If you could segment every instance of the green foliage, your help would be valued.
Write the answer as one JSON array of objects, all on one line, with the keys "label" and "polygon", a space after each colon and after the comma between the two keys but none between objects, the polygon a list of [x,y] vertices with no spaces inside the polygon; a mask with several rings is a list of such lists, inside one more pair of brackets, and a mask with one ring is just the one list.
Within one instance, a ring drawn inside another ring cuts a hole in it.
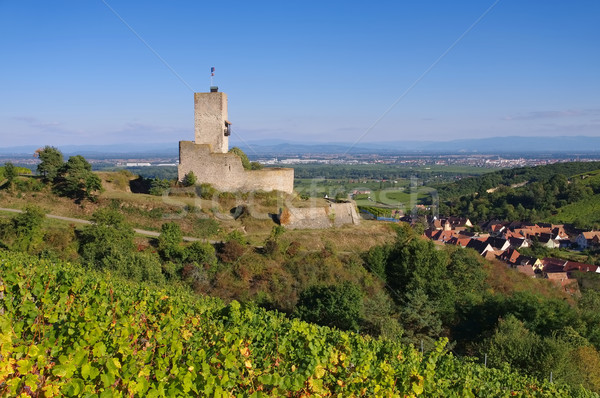
[{"label": "green foliage", "polygon": [[279,243],[279,239],[285,232],[285,227],[280,225],[276,225],[272,227],[269,237],[265,240],[264,247],[264,253],[271,256],[275,256],[281,253],[281,248]]},{"label": "green foliage", "polygon": [[252,162],[250,162],[250,169],[253,170],[260,170],[264,168],[264,166],[258,162],[254,161]]},{"label": "green foliage", "polygon": [[363,297],[360,288],[354,284],[349,282],[343,282],[345,283],[328,286],[311,286],[300,294],[298,304],[295,311],[295,315],[305,321],[317,323],[321,325],[335,327],[345,330],[358,330],[363,314]]},{"label": "green foliage", "polygon": [[16,190],[22,192],[38,192],[44,190],[44,183],[40,180],[36,178],[20,178],[13,181],[13,185]]},{"label": "green foliage", "polygon": [[37,150],[36,154],[39,158],[41,162],[38,164],[37,169],[38,174],[43,175],[44,181],[49,182],[53,181],[59,174],[59,172],[64,163],[63,153],[56,148],[51,146],[44,146],[46,147]]},{"label": "green foliage", "polygon": [[[159,179],[174,180],[178,178],[178,173],[177,166],[140,166],[136,167],[128,167],[125,169],[133,175],[136,175],[144,179]],[[105,171],[111,171],[124,170],[117,168],[111,167]]]},{"label": "green foliage", "polygon": [[[25,167],[21,167],[15,166],[10,162],[7,162],[4,166],[0,166],[0,181],[3,181],[5,179],[9,180],[9,174],[13,175],[12,176],[12,181],[15,181],[16,176],[21,175],[32,175],[31,169]],[[6,165],[10,169],[7,174]]]},{"label": "green foliage", "polygon": [[28,205],[23,212],[15,216],[8,222],[0,225],[0,240],[8,243],[12,250],[25,252],[29,252],[41,243],[43,236],[41,228],[43,222],[45,218],[45,214],[42,209],[34,205]]},{"label": "green foliage", "polygon": [[598,211],[596,194],[600,192],[600,180],[596,180],[595,176],[586,179],[587,175],[572,175],[577,173],[588,172],[599,166],[600,162],[573,162],[534,167],[504,170],[478,177],[464,179],[455,183],[437,187],[443,202],[440,206],[440,213],[467,216],[473,221],[479,221],[491,219],[516,220],[534,222],[547,221],[576,223],[580,227],[590,228],[600,224],[600,215]]},{"label": "green foliage", "polygon": [[365,266],[368,270],[379,278],[385,281],[387,277],[386,272],[386,265],[391,251],[391,247],[387,245],[383,246],[374,246],[367,251],[363,253],[363,259],[365,263]]},{"label": "green foliage", "polygon": [[149,194],[157,196],[161,196],[166,193],[168,193],[168,191],[171,187],[171,184],[169,180],[163,179],[153,178],[150,183]]},{"label": "green foliage", "polygon": [[158,250],[161,256],[164,261],[177,261],[182,259],[183,251],[181,244],[183,241],[183,234],[179,225],[175,222],[163,223],[161,227],[161,232],[158,238]]},{"label": "green foliage", "polygon": [[4,177],[6,178],[9,185],[13,185],[12,184],[17,175],[17,169],[12,162],[6,162],[4,166]]},{"label": "green foliage", "polygon": [[111,270],[117,271],[125,267],[129,267],[132,252],[134,247],[133,240],[134,233],[133,228],[126,223],[124,217],[119,211],[105,208],[96,211],[92,217],[93,224],[89,226],[84,227],[79,237],[80,245],[79,251],[84,264],[93,268]]},{"label": "green foliage", "polygon": [[207,183],[202,183],[204,184],[200,184],[200,197],[203,199],[213,199],[214,197],[218,192],[212,185]]},{"label": "green foliage", "polygon": [[410,343],[416,346],[422,343],[425,349],[429,351],[434,347],[436,338],[439,336],[442,330],[442,322],[435,303],[425,292],[422,288],[417,288],[406,293],[403,305],[401,307],[399,321],[405,332],[403,339],[406,343]]},{"label": "green foliage", "polygon": [[391,217],[392,215],[392,210],[394,209],[387,208],[383,208],[372,206],[358,206],[359,211],[364,211],[368,212],[372,214],[376,217]]},{"label": "green foliage", "polygon": [[238,147],[232,147],[229,151],[229,153],[232,153],[236,155],[241,159],[242,165],[245,170],[251,170],[252,166],[246,154]]},{"label": "green foliage", "polygon": [[567,327],[559,332],[551,335],[539,335],[529,330],[520,320],[510,314],[507,318],[501,319],[493,335],[482,344],[481,348],[486,350],[490,365],[500,367],[506,362],[513,367],[524,371],[539,378],[549,377],[551,371],[554,380],[576,385],[582,384],[587,388],[598,389],[598,377],[590,378],[586,373],[586,365],[580,361],[583,354],[589,362],[597,363],[600,358],[597,351],[591,347],[587,341],[571,328]]},{"label": "green foliage", "polygon": [[437,189],[440,198],[448,199],[471,194],[476,192],[482,193],[489,189],[495,188],[501,186],[509,186],[529,181],[547,181],[556,175],[571,176],[589,171],[600,169],[600,162],[566,162],[532,167],[526,167],[506,169],[485,174],[481,176],[462,179],[454,183],[437,186],[433,186]]},{"label": "green foliage", "polygon": [[[251,306],[243,306],[235,301],[226,306],[218,300],[190,296],[177,290],[166,290],[142,283],[131,283],[108,274],[78,269],[65,263],[48,261],[0,251],[0,286],[5,298],[1,303],[4,313],[0,321],[0,396],[14,396],[38,394],[45,396],[246,396],[250,397],[313,396],[375,396],[484,397],[509,396],[545,397],[598,397],[589,391],[527,377],[506,367],[500,370],[485,368],[472,362],[459,360],[444,350],[445,340],[440,341],[430,353],[422,355],[414,348],[386,340],[378,340],[334,329],[319,327]],[[583,351],[578,358],[588,358]]]},{"label": "green foliage", "polygon": [[285,233],[285,227],[280,225],[276,225],[272,227],[271,232],[269,238],[276,241]]},{"label": "green foliage", "polygon": [[162,272],[162,265],[159,256],[155,253],[148,251],[141,252],[135,252],[130,255],[127,260],[119,267],[118,272],[124,277],[133,281],[143,281],[152,282],[160,285],[164,283],[165,279]]},{"label": "green foliage", "polygon": [[227,242],[235,241],[241,245],[246,245],[248,242],[246,237],[242,231],[238,230],[234,230],[228,234],[225,240]]},{"label": "green foliage", "polygon": [[84,157],[79,155],[75,156],[71,156],[68,160],[59,170],[59,175],[55,179],[54,189],[58,194],[72,198],[81,201],[84,199],[95,201],[98,193],[102,191],[102,184],[100,179],[96,174],[91,171],[91,166]]},{"label": "green foliage", "polygon": [[183,181],[182,180],[183,185],[187,187],[196,185],[197,179],[197,178],[193,172],[194,171],[191,171],[185,175]]},{"label": "green foliage", "polygon": [[205,238],[209,238],[219,234],[220,230],[221,230],[219,222],[214,219],[210,218],[196,218],[194,221],[194,231],[200,236]]},{"label": "green foliage", "polygon": [[194,263],[205,266],[210,267],[216,266],[217,262],[216,252],[214,246],[209,243],[199,242],[194,242],[184,248],[183,255],[184,261],[190,263]]}]

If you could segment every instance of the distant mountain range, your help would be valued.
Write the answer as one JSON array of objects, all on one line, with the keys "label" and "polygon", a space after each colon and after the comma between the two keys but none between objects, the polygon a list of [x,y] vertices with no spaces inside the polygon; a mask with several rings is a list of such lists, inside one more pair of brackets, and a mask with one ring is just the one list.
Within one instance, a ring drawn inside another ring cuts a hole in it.
[{"label": "distant mountain range", "polygon": [[[380,153],[384,154],[397,153],[443,153],[447,154],[470,153],[492,154],[501,153],[582,153],[600,153],[600,137],[578,136],[546,137],[532,137],[510,136],[508,137],[476,138],[447,141],[407,141],[346,143],[338,142],[321,143],[307,142],[296,142],[280,140],[268,140],[240,142],[232,142],[230,146],[238,146],[251,156],[270,155],[336,154],[349,153],[353,154],[368,153]],[[66,155],[79,154],[91,157],[109,157],[114,154],[123,157],[130,155],[136,157],[143,156],[178,156],[178,143],[173,141],[168,143],[133,143],[102,145],[66,145],[57,147]],[[14,147],[0,147],[0,155],[30,155],[41,146],[29,145]]]},{"label": "distant mountain range", "polygon": [[519,153],[600,153],[600,137],[571,136],[567,137],[532,137],[510,136],[502,137],[464,139],[449,141],[403,141],[381,142],[337,143],[323,143],[281,142],[257,141],[237,145],[249,154],[268,154],[340,153],[411,153]]}]

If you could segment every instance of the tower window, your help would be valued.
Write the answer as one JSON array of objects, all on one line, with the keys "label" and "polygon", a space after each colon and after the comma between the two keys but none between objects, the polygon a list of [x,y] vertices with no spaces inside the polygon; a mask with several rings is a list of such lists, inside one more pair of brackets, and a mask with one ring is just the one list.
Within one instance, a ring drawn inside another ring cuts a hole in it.
[{"label": "tower window", "polygon": [[230,136],[231,134],[231,124],[230,122],[226,120],[224,123],[225,124],[224,135],[226,136]]}]

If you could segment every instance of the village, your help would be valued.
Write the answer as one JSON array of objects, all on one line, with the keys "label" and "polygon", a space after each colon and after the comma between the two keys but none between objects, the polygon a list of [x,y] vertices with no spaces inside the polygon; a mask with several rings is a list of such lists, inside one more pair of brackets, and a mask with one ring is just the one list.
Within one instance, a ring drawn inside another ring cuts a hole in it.
[{"label": "village", "polygon": [[[515,221],[511,222],[492,220],[474,226],[468,218],[458,217],[432,217],[428,222],[428,228],[424,231],[423,236],[439,245],[453,245],[473,249],[486,259],[500,261],[517,271],[533,278],[544,278],[558,285],[567,292],[572,294],[580,292],[575,277],[575,271],[584,272],[600,273],[600,266],[560,258],[546,257],[541,258],[520,254],[519,249],[530,248],[535,244],[548,249],[566,249],[574,253],[600,248],[600,231],[579,231],[565,224],[531,223]],[[413,218],[406,216],[400,220],[412,222]]]}]

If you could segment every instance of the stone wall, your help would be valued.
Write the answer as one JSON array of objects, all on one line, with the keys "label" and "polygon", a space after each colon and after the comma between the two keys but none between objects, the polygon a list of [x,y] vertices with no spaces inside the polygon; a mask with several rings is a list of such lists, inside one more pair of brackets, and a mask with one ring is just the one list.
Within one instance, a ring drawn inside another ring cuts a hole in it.
[{"label": "stone wall", "polygon": [[191,141],[179,141],[179,156],[178,177],[180,181],[191,171],[196,175],[198,184],[205,183],[211,184],[216,190],[227,192],[235,192],[240,191],[245,192],[261,190],[266,191],[276,190],[288,193],[293,193],[294,170],[290,168],[267,168],[259,170],[245,170],[239,157],[232,153],[212,153],[209,144],[197,144]]},{"label": "stone wall", "polygon": [[283,210],[279,217],[280,224],[287,228],[292,229],[322,229],[332,227],[339,227],[347,224],[358,225],[360,221],[356,208],[355,203],[351,202],[347,203],[331,203],[326,207],[294,208],[288,208]]},{"label": "stone wall", "polygon": [[220,92],[211,92],[209,93],[194,93],[195,140],[195,144],[207,144],[211,147],[211,151],[215,153],[228,153],[228,138],[225,134],[226,127],[225,123],[227,119],[228,109],[228,105],[227,94]]}]

